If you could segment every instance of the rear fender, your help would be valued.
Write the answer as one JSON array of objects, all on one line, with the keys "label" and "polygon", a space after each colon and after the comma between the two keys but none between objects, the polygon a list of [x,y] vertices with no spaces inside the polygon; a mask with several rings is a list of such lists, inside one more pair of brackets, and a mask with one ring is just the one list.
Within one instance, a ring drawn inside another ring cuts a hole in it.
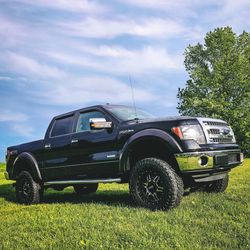
[{"label": "rear fender", "polygon": [[13,164],[13,176],[16,180],[17,175],[23,170],[29,171],[35,180],[40,181],[42,180],[42,177],[39,169],[38,164],[35,158],[32,154],[27,152],[24,152],[19,155],[18,155]]}]

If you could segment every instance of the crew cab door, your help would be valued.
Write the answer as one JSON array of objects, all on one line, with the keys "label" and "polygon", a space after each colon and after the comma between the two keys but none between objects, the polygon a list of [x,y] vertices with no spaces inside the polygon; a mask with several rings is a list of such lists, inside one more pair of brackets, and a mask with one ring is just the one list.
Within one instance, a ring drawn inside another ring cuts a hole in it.
[{"label": "crew cab door", "polygon": [[74,114],[64,116],[54,120],[51,125],[47,133],[44,141],[43,166],[42,170],[46,180],[51,180],[62,179],[71,174],[68,172],[71,170],[66,167],[70,164],[69,157],[69,152],[71,148],[71,140],[74,121]]},{"label": "crew cab door", "polygon": [[73,133],[71,140],[71,146],[69,158],[71,163],[71,173],[74,174],[74,178],[98,178],[111,177],[117,175],[118,171],[119,161],[119,156],[117,150],[117,131],[116,126],[113,122],[113,127],[109,129],[91,129],[90,124],[90,120],[94,118],[104,118],[108,121],[112,121],[110,117],[101,110],[97,109],[92,110],[88,110],[78,114],[77,117],[77,122],[75,126],[75,133]]}]

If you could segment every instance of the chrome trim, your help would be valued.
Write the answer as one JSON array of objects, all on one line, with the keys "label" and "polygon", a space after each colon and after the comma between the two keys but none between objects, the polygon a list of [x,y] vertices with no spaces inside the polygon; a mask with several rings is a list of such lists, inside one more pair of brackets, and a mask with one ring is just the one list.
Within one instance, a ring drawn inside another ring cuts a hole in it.
[{"label": "chrome trim", "polygon": [[[232,143],[236,143],[234,134],[232,128],[224,121],[219,119],[207,118],[199,118],[201,117],[197,118],[197,119],[202,127],[204,133],[208,144],[219,144]],[[220,132],[215,134],[214,133],[210,133],[211,130],[217,130]],[[229,131],[229,133],[225,135],[224,136],[223,132],[225,129]],[[225,141],[226,139],[231,140],[229,141]],[[223,140],[223,139],[225,140],[220,142],[219,140]],[[212,123],[210,124],[207,123]]]},{"label": "chrome trim", "polygon": [[47,167],[42,169],[49,169],[58,168],[71,167],[82,166],[93,165],[104,164],[113,163],[117,163],[120,161],[116,160],[109,161],[108,160],[106,161],[92,162],[79,164],[65,165],[59,166]]},{"label": "chrome trim", "polygon": [[20,154],[15,160],[13,164],[13,169],[16,163],[21,157],[25,155],[32,160],[36,169],[39,179],[42,180],[41,174],[39,169],[38,164],[36,160],[33,155],[27,152],[24,152]]},{"label": "chrome trim", "polygon": [[200,156],[204,155],[208,155],[215,156],[213,155],[218,154],[222,153],[227,154],[228,152],[233,153],[238,153],[242,152],[238,149],[231,149],[229,150],[222,150],[206,151],[201,151],[191,152],[183,153],[175,154],[175,156],[195,156],[200,155]]},{"label": "chrome trim", "polygon": [[[204,151],[192,152],[175,154],[176,159],[179,166],[180,171],[194,170],[213,169],[214,167],[214,156],[219,155],[227,155],[233,153],[240,153],[241,151],[237,149],[238,150],[233,149],[235,150],[228,150],[208,151]],[[208,157],[208,163],[204,166],[200,165],[199,162],[200,157],[201,157],[204,156]],[[237,161],[236,164],[238,163]]]},{"label": "chrome trim", "polygon": [[121,182],[121,178],[115,178],[111,179],[96,179],[80,180],[71,180],[55,181],[49,181],[44,183],[45,186],[51,185],[68,184],[82,184],[99,183],[108,183],[117,182]]},{"label": "chrome trim", "polygon": [[44,146],[45,149],[51,149],[51,144],[50,143],[46,143]]},{"label": "chrome trim", "polygon": [[5,171],[4,174],[6,180],[10,180],[9,175],[7,171]]},{"label": "chrome trim", "polygon": [[244,154],[242,153],[240,153],[240,162],[243,163],[244,161]]}]

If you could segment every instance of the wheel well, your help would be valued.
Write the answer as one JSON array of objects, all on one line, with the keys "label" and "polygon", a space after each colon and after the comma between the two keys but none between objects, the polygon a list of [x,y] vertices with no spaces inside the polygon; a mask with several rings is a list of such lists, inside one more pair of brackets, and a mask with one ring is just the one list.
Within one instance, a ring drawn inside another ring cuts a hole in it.
[{"label": "wheel well", "polygon": [[144,158],[148,158],[152,157],[160,159],[165,161],[169,164],[170,164],[173,169],[177,172],[179,172],[178,164],[172,151],[169,145],[163,141],[159,139],[153,139],[149,138],[151,139],[147,139],[138,142],[133,145],[130,150],[128,162],[130,170],[135,166],[136,162]]},{"label": "wheel well", "polygon": [[14,166],[13,175],[14,179],[16,179],[19,174],[23,171],[27,171],[28,172],[34,177],[34,175],[32,167],[30,162],[28,161],[30,160],[24,159],[18,159],[18,161],[16,162]]}]

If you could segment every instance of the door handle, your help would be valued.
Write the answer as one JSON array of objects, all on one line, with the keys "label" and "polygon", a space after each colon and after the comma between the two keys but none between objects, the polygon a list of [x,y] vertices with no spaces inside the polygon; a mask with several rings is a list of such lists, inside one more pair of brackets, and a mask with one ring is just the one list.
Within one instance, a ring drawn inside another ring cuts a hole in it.
[{"label": "door handle", "polygon": [[72,139],[71,142],[71,144],[76,144],[80,141],[77,139]]},{"label": "door handle", "polygon": [[51,148],[51,144],[50,143],[46,143],[44,147],[46,149],[50,149]]}]

